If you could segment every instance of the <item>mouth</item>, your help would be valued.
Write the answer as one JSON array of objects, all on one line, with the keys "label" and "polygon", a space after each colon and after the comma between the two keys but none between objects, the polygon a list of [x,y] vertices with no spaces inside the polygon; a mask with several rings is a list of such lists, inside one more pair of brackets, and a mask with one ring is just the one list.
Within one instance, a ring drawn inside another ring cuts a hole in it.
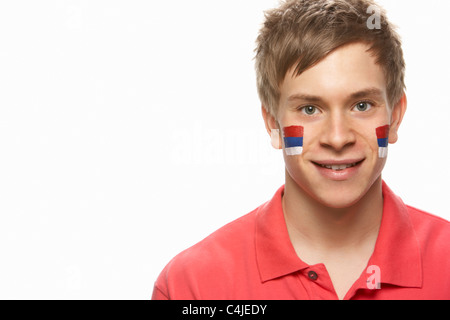
[{"label": "mouth", "polygon": [[320,166],[320,167],[333,170],[338,171],[344,170],[348,168],[354,167],[360,164],[363,160],[357,162],[342,164],[323,164],[315,162],[312,162],[316,165]]},{"label": "mouth", "polygon": [[347,180],[351,178],[356,175],[365,159],[350,159],[346,160],[333,160],[315,161],[311,161],[316,167],[321,175],[329,179],[338,181]]}]

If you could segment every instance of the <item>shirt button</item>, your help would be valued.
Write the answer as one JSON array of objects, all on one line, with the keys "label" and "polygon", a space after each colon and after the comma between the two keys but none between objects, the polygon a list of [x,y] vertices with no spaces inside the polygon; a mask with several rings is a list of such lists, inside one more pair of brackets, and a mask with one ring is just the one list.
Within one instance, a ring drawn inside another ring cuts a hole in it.
[{"label": "shirt button", "polygon": [[313,281],[317,280],[318,277],[317,273],[313,271],[309,271],[308,274],[309,279],[313,280]]}]

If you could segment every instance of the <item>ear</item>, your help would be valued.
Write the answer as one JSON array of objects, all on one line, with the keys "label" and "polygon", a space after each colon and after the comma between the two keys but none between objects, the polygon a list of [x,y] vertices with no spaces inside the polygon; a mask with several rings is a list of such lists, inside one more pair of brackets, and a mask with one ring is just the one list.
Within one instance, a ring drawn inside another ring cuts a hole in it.
[{"label": "ear", "polygon": [[393,108],[391,116],[391,120],[389,134],[389,143],[393,144],[393,143],[397,142],[398,138],[398,130],[402,121],[407,108],[407,98],[405,92],[400,100]]},{"label": "ear", "polygon": [[261,109],[266,129],[271,139],[272,146],[276,149],[282,149],[282,142],[280,133],[280,129],[275,118],[268,112],[266,108],[262,105]]}]

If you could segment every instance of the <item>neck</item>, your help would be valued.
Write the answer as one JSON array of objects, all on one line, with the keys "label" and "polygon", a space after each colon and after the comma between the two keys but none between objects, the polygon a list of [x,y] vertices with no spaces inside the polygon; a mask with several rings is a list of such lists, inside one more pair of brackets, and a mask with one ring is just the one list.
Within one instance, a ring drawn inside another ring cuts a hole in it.
[{"label": "neck", "polygon": [[346,208],[333,208],[327,207],[312,198],[307,194],[286,174],[286,180],[285,191],[283,197],[283,209],[289,234],[292,242],[295,248],[305,245],[320,251],[333,251],[342,249],[347,250],[352,248],[373,247],[375,244],[381,220],[383,205],[381,176],[379,177],[364,196],[355,204]]}]

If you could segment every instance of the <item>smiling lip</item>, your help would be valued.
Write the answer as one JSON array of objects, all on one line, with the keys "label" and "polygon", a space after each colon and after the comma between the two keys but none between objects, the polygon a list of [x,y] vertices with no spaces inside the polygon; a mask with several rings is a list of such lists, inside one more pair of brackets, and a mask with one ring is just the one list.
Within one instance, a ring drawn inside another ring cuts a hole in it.
[{"label": "smiling lip", "polygon": [[320,174],[326,178],[337,181],[341,181],[349,179],[357,173],[362,163],[366,159],[346,159],[344,160],[330,160],[312,161],[315,166],[318,170]]}]

